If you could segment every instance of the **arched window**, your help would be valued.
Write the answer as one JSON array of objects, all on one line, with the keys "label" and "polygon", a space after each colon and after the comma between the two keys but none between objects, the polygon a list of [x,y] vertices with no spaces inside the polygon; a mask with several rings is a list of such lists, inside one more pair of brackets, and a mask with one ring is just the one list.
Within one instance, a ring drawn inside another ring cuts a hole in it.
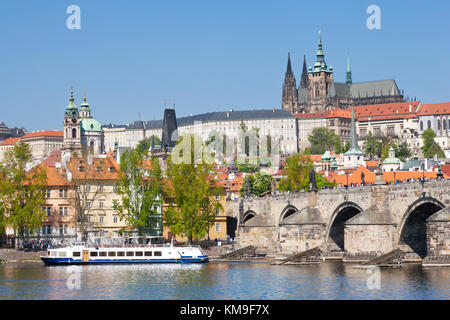
[{"label": "arched window", "polygon": [[441,119],[437,119],[437,130],[440,131],[441,129]]},{"label": "arched window", "polygon": [[319,96],[319,85],[317,82],[314,87],[314,96],[317,97]]},{"label": "arched window", "polygon": [[431,128],[431,122],[429,119],[427,122],[427,128]]},{"label": "arched window", "polygon": [[420,130],[423,131],[423,121],[420,121]]},{"label": "arched window", "polygon": [[90,144],[89,149],[90,147],[90,153],[93,154],[94,152],[94,141],[91,141]]},{"label": "arched window", "polygon": [[76,138],[77,136],[77,132],[76,128],[73,128],[72,131],[72,138]]},{"label": "arched window", "polygon": [[444,131],[447,130],[447,122],[444,118],[443,120],[443,129]]}]

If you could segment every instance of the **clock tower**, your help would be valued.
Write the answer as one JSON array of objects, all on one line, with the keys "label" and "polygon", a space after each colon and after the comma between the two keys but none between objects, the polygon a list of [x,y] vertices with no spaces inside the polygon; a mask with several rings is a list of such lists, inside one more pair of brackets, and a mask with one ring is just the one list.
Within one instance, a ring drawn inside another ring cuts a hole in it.
[{"label": "clock tower", "polygon": [[81,129],[79,113],[78,109],[74,102],[73,92],[73,88],[71,86],[71,92],[69,102],[69,104],[66,109],[64,119],[64,139],[63,154],[71,154],[75,152],[77,156],[81,156]]}]

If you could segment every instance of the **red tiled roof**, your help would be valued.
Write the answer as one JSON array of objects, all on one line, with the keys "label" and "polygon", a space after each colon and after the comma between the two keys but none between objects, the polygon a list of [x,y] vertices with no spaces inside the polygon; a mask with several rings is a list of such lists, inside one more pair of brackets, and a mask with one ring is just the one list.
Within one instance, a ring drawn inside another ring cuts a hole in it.
[{"label": "red tiled roof", "polygon": [[328,118],[345,118],[350,119],[351,117],[351,112],[347,110],[337,109],[333,109],[327,117]]},{"label": "red tiled roof", "polygon": [[417,115],[431,115],[446,114],[450,114],[450,102],[446,102],[444,103],[423,104],[422,104],[418,112],[417,111]]},{"label": "red tiled roof", "polygon": [[54,150],[42,163],[49,167],[55,167],[56,163],[57,162],[61,162],[61,150]]},{"label": "red tiled roof", "polygon": [[441,167],[441,171],[448,176],[450,176],[450,164],[445,164],[447,165],[442,165]]},{"label": "red tiled roof", "polygon": [[4,140],[1,145],[4,146],[9,145],[13,145],[20,139],[18,138],[8,138]]},{"label": "red tiled roof", "polygon": [[325,112],[319,113],[299,113],[293,115],[298,119],[312,119],[325,118],[327,113],[326,110]]},{"label": "red tiled roof", "polygon": [[[355,116],[360,122],[360,118],[372,118],[391,116],[401,116],[402,119],[406,115],[415,115],[416,110],[420,103],[419,101],[414,101],[412,102],[402,102],[386,104],[369,105],[357,106],[353,107],[354,109]],[[352,112],[352,107],[350,107],[348,111]]]},{"label": "red tiled roof", "polygon": [[47,131],[43,131],[33,132],[29,133],[22,137],[20,138],[23,139],[38,137],[43,137],[47,136],[50,137],[64,137],[64,132],[62,131],[55,131],[45,130]]}]

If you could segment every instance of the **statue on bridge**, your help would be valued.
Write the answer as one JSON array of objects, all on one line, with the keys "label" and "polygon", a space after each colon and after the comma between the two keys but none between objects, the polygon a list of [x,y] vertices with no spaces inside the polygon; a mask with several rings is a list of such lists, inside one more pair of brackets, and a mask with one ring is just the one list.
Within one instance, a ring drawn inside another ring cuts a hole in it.
[{"label": "statue on bridge", "polygon": [[312,191],[317,192],[317,185],[315,173],[314,167],[310,172],[309,175],[309,191]]}]

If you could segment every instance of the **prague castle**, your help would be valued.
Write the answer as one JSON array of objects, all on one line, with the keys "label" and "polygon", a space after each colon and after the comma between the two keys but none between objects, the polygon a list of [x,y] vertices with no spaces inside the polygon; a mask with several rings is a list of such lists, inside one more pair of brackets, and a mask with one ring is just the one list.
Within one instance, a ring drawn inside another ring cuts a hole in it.
[{"label": "prague castle", "polygon": [[347,60],[347,66],[345,82],[338,82],[334,81],[333,66],[327,66],[325,59],[321,37],[319,31],[319,40],[314,67],[306,68],[306,58],[304,58],[300,83],[298,89],[296,85],[296,80],[292,70],[290,55],[288,55],[288,60],[283,87],[282,98],[282,108],[293,113],[304,113],[323,112],[329,109],[338,108],[345,109],[353,105],[366,105],[392,103],[405,101],[403,94],[398,87],[395,80],[387,80],[353,83],[349,57]]}]

